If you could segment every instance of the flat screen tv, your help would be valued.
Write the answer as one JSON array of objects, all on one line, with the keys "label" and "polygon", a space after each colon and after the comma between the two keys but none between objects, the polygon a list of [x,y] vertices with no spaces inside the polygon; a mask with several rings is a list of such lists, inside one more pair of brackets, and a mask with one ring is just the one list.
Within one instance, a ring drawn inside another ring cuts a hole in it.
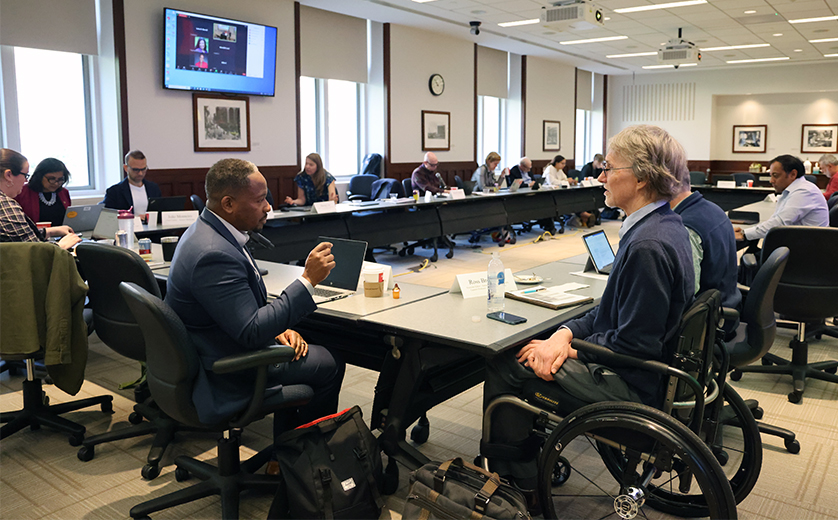
[{"label": "flat screen tv", "polygon": [[275,82],[277,39],[277,28],[167,8],[164,11],[164,88],[172,89],[268,96],[275,96]]}]

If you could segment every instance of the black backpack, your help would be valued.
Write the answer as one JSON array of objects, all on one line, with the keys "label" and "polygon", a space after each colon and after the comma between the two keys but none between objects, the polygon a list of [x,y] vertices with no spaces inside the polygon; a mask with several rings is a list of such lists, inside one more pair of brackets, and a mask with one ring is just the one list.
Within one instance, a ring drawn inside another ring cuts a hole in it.
[{"label": "black backpack", "polygon": [[377,441],[363,420],[360,408],[355,406],[337,414],[322,418],[281,435],[276,439],[276,446],[283,484],[279,489],[269,512],[269,518],[322,519],[343,519],[378,518],[384,505],[381,494],[383,480],[382,463]]}]

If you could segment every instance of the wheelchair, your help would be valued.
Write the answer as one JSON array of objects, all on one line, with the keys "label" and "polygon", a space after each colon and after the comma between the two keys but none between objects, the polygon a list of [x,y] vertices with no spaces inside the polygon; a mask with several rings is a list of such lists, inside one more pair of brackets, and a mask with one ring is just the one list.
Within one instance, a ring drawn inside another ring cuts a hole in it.
[{"label": "wheelchair", "polygon": [[684,314],[670,347],[671,363],[639,360],[575,338],[572,346],[610,367],[639,368],[663,376],[663,407],[659,409],[635,402],[613,402],[585,403],[564,392],[559,385],[537,379],[524,386],[523,397],[504,395],[491,401],[484,412],[480,462],[489,471],[488,457],[515,458],[517,449],[490,443],[492,414],[499,406],[516,406],[533,414],[533,438],[541,447],[538,459],[538,498],[546,518],[602,518],[615,514],[622,518],[647,517],[647,508],[682,517],[737,518],[736,506],[753,490],[762,466],[762,443],[755,419],[743,399],[724,381],[727,370],[726,352],[716,335],[722,307],[718,290],[704,291]]}]

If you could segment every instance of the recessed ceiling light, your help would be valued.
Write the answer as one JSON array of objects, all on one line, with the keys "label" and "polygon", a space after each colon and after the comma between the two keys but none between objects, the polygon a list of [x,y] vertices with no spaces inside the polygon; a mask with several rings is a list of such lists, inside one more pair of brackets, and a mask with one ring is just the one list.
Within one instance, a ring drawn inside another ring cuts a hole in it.
[{"label": "recessed ceiling light", "polygon": [[829,16],[825,17],[821,17],[801,19],[789,20],[787,21],[792,24],[803,23],[807,23],[827,21],[838,20],[838,16]]},{"label": "recessed ceiling light", "polygon": [[425,3],[429,2],[434,1],[436,0],[411,0],[417,3]]},{"label": "recessed ceiling light", "polygon": [[801,49],[794,49],[794,52],[803,52],[803,50]]},{"label": "recessed ceiling light", "polygon": [[[641,68],[646,69],[659,69],[670,68],[675,69],[674,65],[650,65],[648,66],[644,66]],[[694,63],[685,63],[687,64],[682,64],[678,67],[688,67],[695,66],[698,64]]]},{"label": "recessed ceiling light", "polygon": [[770,44],[765,43],[763,44],[752,44],[731,46],[717,47],[704,48],[700,48],[701,51],[713,51],[732,50],[739,49],[756,48],[769,47]]},{"label": "recessed ceiling light", "polygon": [[824,57],[838,57],[838,53],[833,53],[835,54],[825,54]]},{"label": "recessed ceiling light", "polygon": [[481,15],[486,14],[486,11],[484,10],[475,10],[471,11],[471,14],[477,15]]},{"label": "recessed ceiling light", "polygon": [[781,33],[774,33],[773,36],[775,37],[779,37],[784,35]]},{"label": "recessed ceiling light", "polygon": [[754,10],[748,10],[744,11],[744,14],[754,14],[758,11]]},{"label": "recessed ceiling light", "polygon": [[603,20],[606,21],[611,20],[611,18],[609,17],[604,17]]},{"label": "recessed ceiling light", "polygon": [[516,26],[529,25],[539,23],[540,19],[529,19],[527,20],[523,20],[508,22],[498,23],[499,26],[504,27],[512,27]]},{"label": "recessed ceiling light", "polygon": [[627,13],[644,11],[662,9],[666,9],[686,6],[704,4],[708,2],[705,0],[688,0],[684,1],[672,2],[667,3],[648,5],[634,7],[614,9],[614,12],[619,13]]},{"label": "recessed ceiling light", "polygon": [[651,52],[644,52],[624,54],[607,55],[606,58],[624,58],[644,56],[653,56],[659,54],[655,51]]},{"label": "recessed ceiling light", "polygon": [[838,41],[838,38],[826,38],[824,39],[819,39],[809,40],[809,43],[821,43]]},{"label": "recessed ceiling light", "polygon": [[578,40],[562,41],[558,42],[563,45],[569,45],[582,44],[602,42],[620,40],[628,39],[628,36],[613,36],[611,37],[607,37],[588,39]]},{"label": "recessed ceiling light", "polygon": [[789,57],[775,57],[773,58],[747,59],[743,60],[736,60],[726,61],[726,63],[731,64],[749,63],[758,62],[780,61],[785,60],[789,60]]}]

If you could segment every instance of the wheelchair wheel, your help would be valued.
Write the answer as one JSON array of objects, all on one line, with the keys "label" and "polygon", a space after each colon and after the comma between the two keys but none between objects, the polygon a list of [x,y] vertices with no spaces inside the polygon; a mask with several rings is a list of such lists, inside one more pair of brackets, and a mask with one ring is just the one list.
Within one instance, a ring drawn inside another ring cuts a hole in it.
[{"label": "wheelchair wheel", "polygon": [[[671,416],[645,405],[621,402],[604,402],[583,407],[567,417],[555,428],[546,442],[539,458],[539,497],[546,518],[580,517],[600,518],[615,514],[623,518],[647,517],[647,507],[678,516],[709,516],[713,518],[736,518],[736,509],[733,493],[721,467],[709,448],[689,429]],[[570,463],[570,475],[560,487],[553,486],[554,469],[562,456]],[[696,504],[692,499],[697,496],[702,500]]]}]

